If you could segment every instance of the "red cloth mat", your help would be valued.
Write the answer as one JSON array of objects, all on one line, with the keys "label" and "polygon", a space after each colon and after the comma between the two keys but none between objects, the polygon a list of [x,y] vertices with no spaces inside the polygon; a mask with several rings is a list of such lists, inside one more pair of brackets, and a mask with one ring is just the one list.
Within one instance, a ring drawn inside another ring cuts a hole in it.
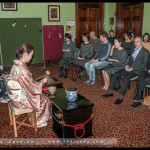
[{"label": "red cloth mat", "polygon": [[45,94],[46,93],[48,92],[48,87],[43,87],[42,90]]}]

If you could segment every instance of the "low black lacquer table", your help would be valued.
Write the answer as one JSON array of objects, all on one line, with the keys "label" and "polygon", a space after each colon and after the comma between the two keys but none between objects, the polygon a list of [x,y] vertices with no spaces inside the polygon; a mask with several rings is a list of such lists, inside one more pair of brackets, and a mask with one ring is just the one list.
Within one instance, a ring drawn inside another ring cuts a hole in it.
[{"label": "low black lacquer table", "polygon": [[71,103],[67,101],[66,95],[65,88],[57,88],[56,92],[55,93],[56,98],[51,98],[52,104],[52,128],[59,138],[76,138],[78,139],[88,137],[92,135],[92,121],[93,115],[92,115],[94,103],[93,103],[85,98],[79,94],[78,93],[78,98],[75,103]]}]

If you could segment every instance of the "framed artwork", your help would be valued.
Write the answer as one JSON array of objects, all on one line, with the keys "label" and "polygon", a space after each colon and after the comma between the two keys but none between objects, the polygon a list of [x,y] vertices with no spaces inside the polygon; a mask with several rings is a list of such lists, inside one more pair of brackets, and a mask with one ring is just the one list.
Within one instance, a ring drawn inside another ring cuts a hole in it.
[{"label": "framed artwork", "polygon": [[60,6],[58,5],[48,5],[48,21],[55,21],[53,22],[57,21],[60,21]]},{"label": "framed artwork", "polygon": [[1,5],[2,11],[17,11],[17,3],[15,2],[3,2],[1,3],[2,7]]}]

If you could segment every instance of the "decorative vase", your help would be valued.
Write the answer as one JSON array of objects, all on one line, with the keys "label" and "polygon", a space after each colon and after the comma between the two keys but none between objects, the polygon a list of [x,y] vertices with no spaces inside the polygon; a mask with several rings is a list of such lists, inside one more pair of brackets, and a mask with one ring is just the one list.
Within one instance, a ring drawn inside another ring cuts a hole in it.
[{"label": "decorative vase", "polygon": [[77,107],[77,102],[76,101],[72,102],[68,101],[67,104],[67,110],[72,109],[78,108]]},{"label": "decorative vase", "polygon": [[71,102],[73,102],[77,100],[77,88],[68,88],[65,90],[67,94],[67,100]]},{"label": "decorative vase", "polygon": [[49,88],[48,86],[49,93],[50,91],[50,96],[48,97],[53,98],[55,97],[55,94],[54,94],[56,90],[56,87],[54,86],[50,86]]}]

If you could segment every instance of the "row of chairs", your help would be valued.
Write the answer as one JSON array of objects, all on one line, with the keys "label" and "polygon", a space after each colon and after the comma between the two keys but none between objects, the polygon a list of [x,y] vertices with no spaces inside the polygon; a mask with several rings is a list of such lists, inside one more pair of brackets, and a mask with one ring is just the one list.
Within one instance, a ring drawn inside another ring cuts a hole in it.
[{"label": "row of chairs", "polygon": [[[101,79],[101,85],[105,84],[104,83],[102,72],[102,70],[106,67],[108,66],[103,67],[105,66],[100,67],[95,69],[100,71]],[[150,95],[150,85],[145,85],[145,94],[146,96]],[[75,58],[77,58],[79,56],[80,50],[81,49],[76,48]],[[137,81],[138,80],[138,76],[136,76],[132,78],[131,77],[130,82]],[[129,83],[129,88],[131,88],[130,84]],[[127,63],[129,59],[129,58],[128,56]],[[112,74],[113,75],[115,72],[112,73]],[[123,79],[123,75],[121,78]]]}]

